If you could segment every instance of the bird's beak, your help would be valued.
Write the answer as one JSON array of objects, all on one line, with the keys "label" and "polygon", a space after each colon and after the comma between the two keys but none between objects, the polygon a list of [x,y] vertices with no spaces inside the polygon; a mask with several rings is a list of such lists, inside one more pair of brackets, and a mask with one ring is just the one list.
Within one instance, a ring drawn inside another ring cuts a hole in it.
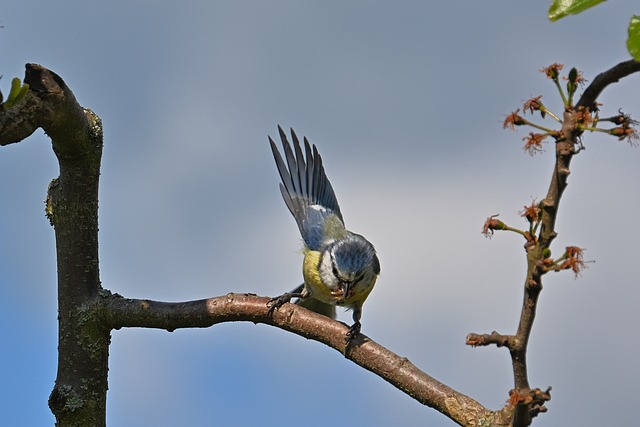
[{"label": "bird's beak", "polygon": [[351,296],[351,295],[353,283],[354,282],[347,281],[343,282],[343,299],[345,299],[345,300]]}]

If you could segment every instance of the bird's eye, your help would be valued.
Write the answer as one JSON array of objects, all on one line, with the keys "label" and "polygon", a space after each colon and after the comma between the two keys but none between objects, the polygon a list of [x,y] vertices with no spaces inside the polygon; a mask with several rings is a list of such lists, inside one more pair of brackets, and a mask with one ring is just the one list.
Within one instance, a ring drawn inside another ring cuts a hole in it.
[{"label": "bird's eye", "polygon": [[354,283],[357,283],[363,280],[365,275],[364,273],[362,274],[355,279]]},{"label": "bird's eye", "polygon": [[340,279],[340,277],[336,266],[333,262],[332,265],[332,271],[335,278]]}]

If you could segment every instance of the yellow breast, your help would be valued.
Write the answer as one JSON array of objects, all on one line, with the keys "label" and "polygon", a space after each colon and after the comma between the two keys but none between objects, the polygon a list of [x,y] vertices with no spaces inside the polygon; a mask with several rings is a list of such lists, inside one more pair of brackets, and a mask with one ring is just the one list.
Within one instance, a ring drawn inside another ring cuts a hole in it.
[{"label": "yellow breast", "polygon": [[318,266],[320,262],[321,252],[309,250],[304,250],[303,273],[304,281],[314,298],[326,303],[335,304],[337,299],[332,293],[332,290],[330,289],[323,283],[318,270]]}]

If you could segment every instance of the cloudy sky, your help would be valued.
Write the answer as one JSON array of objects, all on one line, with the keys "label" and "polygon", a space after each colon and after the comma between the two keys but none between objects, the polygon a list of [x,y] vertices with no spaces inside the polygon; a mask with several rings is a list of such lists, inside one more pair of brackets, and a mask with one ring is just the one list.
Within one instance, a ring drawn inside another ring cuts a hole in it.
[{"label": "cloudy sky", "polygon": [[[545,19],[548,2],[218,1],[117,1],[106,2],[5,0],[0,7],[1,89],[7,93],[11,76],[23,76],[25,62],[40,63],[61,75],[81,103],[102,117],[105,133],[100,205],[101,278],[105,287],[126,296],[177,302],[243,291],[276,296],[301,282],[298,229],[280,197],[277,172],[266,139],[277,134],[277,125],[292,127],[318,145],[349,228],[370,238],[379,252],[383,274],[364,308],[363,332],[442,381],[494,409],[501,408],[512,385],[510,360],[505,349],[466,347],[463,342],[468,332],[515,332],[520,308],[525,262],[522,239],[505,233],[488,240],[479,233],[486,217],[495,213],[513,226],[526,226],[517,211],[546,192],[553,163],[553,147],[532,159],[521,150],[526,132],[501,129],[503,119],[529,97],[540,95],[552,109],[561,110],[553,86],[538,70],[555,61],[580,68],[587,79],[629,57],[624,44],[630,15],[640,13],[634,0],[607,2],[586,13],[551,24]],[[237,323],[200,330],[122,330],[113,332],[107,417],[110,426],[298,426],[357,426],[449,426],[453,423],[321,345],[267,326]],[[574,159],[569,186],[562,201],[554,250],[559,255],[568,244],[586,248],[585,258],[594,261],[579,279],[565,272],[547,275],[529,350],[530,381],[535,387],[553,386],[552,400],[534,425],[632,425],[637,422],[639,288],[637,226],[640,150],[604,135],[585,135],[586,150]],[[46,402],[55,380],[57,335],[54,240],[43,210],[47,183],[59,173],[48,139],[40,130],[24,142],[0,149],[0,425],[54,425]],[[619,108],[640,118],[640,75],[623,80],[601,96],[603,115],[613,115]]]}]

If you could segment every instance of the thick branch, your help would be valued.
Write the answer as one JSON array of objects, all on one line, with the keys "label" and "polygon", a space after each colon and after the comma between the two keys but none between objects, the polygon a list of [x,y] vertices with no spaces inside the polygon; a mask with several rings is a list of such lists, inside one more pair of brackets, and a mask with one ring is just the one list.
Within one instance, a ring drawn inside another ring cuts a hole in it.
[{"label": "thick branch", "polygon": [[47,214],[55,229],[58,279],[59,336],[58,345],[58,369],[56,383],[49,400],[49,405],[56,418],[57,426],[105,425],[107,378],[110,329],[104,328],[95,310],[100,285],[98,263],[98,181],[102,148],[102,131],[99,118],[79,105],[70,90],[58,75],[39,65],[27,64],[24,82],[29,84],[29,91],[21,102],[9,109],[0,111],[0,145],[19,142],[40,127],[49,135],[60,166],[60,177],[50,184],[47,202]]},{"label": "thick branch", "polygon": [[201,300],[177,303],[169,303],[146,300],[128,299],[120,296],[103,293],[105,323],[115,330],[124,327],[142,327],[164,329],[171,331],[179,328],[208,327],[222,322],[241,321],[269,324],[325,344],[338,351],[350,360],[384,379],[421,403],[439,411],[459,424],[465,426],[479,426],[479,420],[491,420],[494,426],[509,425],[509,413],[505,411],[492,412],[474,400],[441,383],[420,370],[407,359],[397,355],[363,335],[359,335],[347,344],[346,335],[348,329],[346,325],[293,304],[286,304],[269,317],[267,303],[270,299],[248,294],[228,294],[224,296]]}]

